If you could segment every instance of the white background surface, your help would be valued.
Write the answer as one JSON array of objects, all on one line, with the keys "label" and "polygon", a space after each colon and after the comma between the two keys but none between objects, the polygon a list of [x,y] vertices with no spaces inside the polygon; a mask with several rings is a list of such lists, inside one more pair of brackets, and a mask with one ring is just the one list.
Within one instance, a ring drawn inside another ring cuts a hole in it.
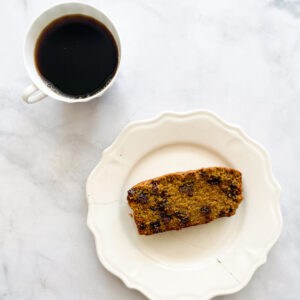
[{"label": "white background surface", "polygon": [[119,132],[129,121],[152,117],[166,110],[182,111],[203,108],[216,112],[226,121],[239,125],[253,138],[265,146],[271,155],[274,173],[282,187],[283,232],[278,242],[271,251],[266,264],[257,271],[248,286],[236,294],[215,298],[219,300],[289,300],[300,299],[300,241],[299,228],[300,192],[298,168],[300,164],[299,154],[300,72],[300,1],[287,0],[167,1],[108,0],[88,1],[103,10],[114,22],[119,32],[123,48],[123,58],[119,75],[113,88],[102,98],[85,104],[65,104],[48,99],[31,106],[23,104],[20,96],[23,89],[30,82],[23,65],[22,56],[22,44],[26,27],[33,18],[55,1],[12,0],[2,2],[0,13],[0,203],[0,299],[81,299],[145,299],[140,293],[126,288],[121,281],[106,271],[98,261],[92,236],[86,226],[87,206],[85,196],[86,178],[99,159],[103,149],[109,146]]}]

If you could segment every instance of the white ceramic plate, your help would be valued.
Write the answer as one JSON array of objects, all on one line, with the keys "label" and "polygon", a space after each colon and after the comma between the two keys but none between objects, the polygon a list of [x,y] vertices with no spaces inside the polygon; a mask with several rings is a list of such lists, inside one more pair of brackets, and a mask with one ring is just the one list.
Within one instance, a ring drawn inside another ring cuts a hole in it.
[{"label": "white ceramic plate", "polygon": [[[187,300],[198,299],[207,300],[217,295],[228,294],[239,290],[247,284],[256,269],[266,261],[267,253],[280,235],[282,221],[279,202],[280,188],[272,174],[269,158],[265,150],[242,132],[239,128],[229,125],[212,113],[205,111],[197,111],[183,114],[173,113],[166,113],[152,120],[131,123],[123,130],[112,145],[104,151],[101,160],[87,180],[88,216],[88,225],[95,238],[98,256],[103,265],[111,272],[122,279],[127,286],[138,290],[151,299],[182,299]],[[210,166],[227,166],[240,170],[243,175],[244,200],[233,217],[219,219],[208,224],[187,228],[180,231],[165,232],[151,236],[139,236],[133,220],[129,215],[130,211],[126,200],[127,190],[133,185],[143,180],[170,172],[194,169]]]}]

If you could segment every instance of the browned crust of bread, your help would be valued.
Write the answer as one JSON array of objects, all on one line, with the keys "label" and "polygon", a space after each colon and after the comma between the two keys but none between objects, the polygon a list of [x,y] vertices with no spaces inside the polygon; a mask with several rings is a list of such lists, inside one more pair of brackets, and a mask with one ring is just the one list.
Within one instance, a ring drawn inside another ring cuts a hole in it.
[{"label": "browned crust of bread", "polygon": [[127,198],[129,205],[132,209],[134,219],[140,234],[147,235],[170,230],[178,230],[187,227],[207,223],[217,218],[234,215],[239,204],[243,200],[242,191],[242,174],[238,170],[222,167],[213,167],[183,172],[177,172],[168,174],[141,182],[132,187],[128,192]]}]

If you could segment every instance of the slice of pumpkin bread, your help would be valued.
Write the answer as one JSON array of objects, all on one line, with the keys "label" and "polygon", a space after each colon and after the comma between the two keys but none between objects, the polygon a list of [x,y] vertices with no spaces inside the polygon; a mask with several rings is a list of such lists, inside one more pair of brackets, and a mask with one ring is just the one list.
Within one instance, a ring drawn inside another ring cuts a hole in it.
[{"label": "slice of pumpkin bread", "polygon": [[145,235],[149,235],[170,230],[176,230],[195,225],[207,223],[217,218],[234,215],[239,203],[243,200],[242,191],[242,176],[240,172],[233,169],[222,167],[212,167],[192,171],[173,173],[138,183],[129,190],[127,198],[129,205],[133,211],[133,216],[139,233]]}]

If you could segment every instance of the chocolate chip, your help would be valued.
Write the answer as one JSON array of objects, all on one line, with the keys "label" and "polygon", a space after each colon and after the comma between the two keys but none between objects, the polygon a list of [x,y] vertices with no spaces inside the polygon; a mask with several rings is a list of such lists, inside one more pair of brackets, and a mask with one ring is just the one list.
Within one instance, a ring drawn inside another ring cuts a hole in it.
[{"label": "chocolate chip", "polygon": [[191,220],[187,217],[188,218],[180,219],[180,224],[179,222],[180,227],[186,227],[187,225],[190,221]]},{"label": "chocolate chip", "polygon": [[158,193],[158,183],[156,181],[152,181],[151,183],[152,187],[151,188],[151,192],[153,195],[157,195]]},{"label": "chocolate chip", "polygon": [[228,197],[233,199],[234,201],[239,192],[238,187],[232,184],[231,184],[227,190],[226,189],[226,194]]},{"label": "chocolate chip", "polygon": [[227,191],[226,194],[229,198],[234,198],[234,195],[229,191]]},{"label": "chocolate chip", "polygon": [[134,201],[135,190],[134,189],[130,189],[128,192],[127,199],[130,203]]},{"label": "chocolate chip", "polygon": [[184,226],[188,223],[190,222],[190,218],[186,215],[186,213],[178,211],[173,214],[180,220],[180,225]]},{"label": "chocolate chip", "polygon": [[218,216],[219,217],[224,217],[226,215],[225,211],[221,210]]},{"label": "chocolate chip", "polygon": [[150,206],[149,209],[153,211],[161,211],[161,212],[165,211],[166,206],[168,201],[164,199],[162,201],[158,202],[156,206]]},{"label": "chocolate chip", "polygon": [[203,215],[207,215],[206,216],[211,214],[211,207],[209,206],[202,206],[200,209],[200,210]]},{"label": "chocolate chip", "polygon": [[183,212],[177,211],[175,211],[174,215],[178,218],[180,219],[186,216],[187,215]]},{"label": "chocolate chip", "polygon": [[146,194],[142,192],[142,194],[141,192],[137,199],[138,202],[144,204],[146,204],[148,202],[148,198],[147,194]]},{"label": "chocolate chip", "polygon": [[165,200],[166,200],[170,197],[167,192],[163,190],[160,195],[160,197],[164,199]]},{"label": "chocolate chip", "polygon": [[138,229],[141,230],[145,230],[147,226],[145,223],[141,223],[138,225]]},{"label": "chocolate chip", "polygon": [[130,189],[128,192],[129,197],[130,196],[133,196],[135,194],[135,190],[134,189]]},{"label": "chocolate chip", "polygon": [[162,220],[164,224],[168,224],[171,220],[171,217],[166,215],[167,216],[163,216],[162,219]]},{"label": "chocolate chip", "polygon": [[236,197],[240,192],[240,191],[239,187],[234,184],[230,184],[229,186],[223,186],[222,188],[223,192],[227,195],[226,196],[230,198],[234,201],[236,201]]},{"label": "chocolate chip", "polygon": [[200,210],[203,216],[204,215],[205,217],[205,223],[209,223],[213,219],[211,215],[211,207],[209,206],[204,206],[200,208]]},{"label": "chocolate chip", "polygon": [[235,184],[231,184],[229,187],[232,194],[234,195],[238,195],[239,193],[239,189]]},{"label": "chocolate chip", "polygon": [[188,183],[186,183],[180,186],[179,187],[179,192],[188,196],[191,197],[193,196],[194,188],[194,183],[192,182]]},{"label": "chocolate chip", "polygon": [[165,201],[158,203],[158,205],[157,206],[159,211],[164,211],[166,207],[167,201]]},{"label": "chocolate chip", "polygon": [[158,207],[156,206],[150,206],[149,209],[153,211],[157,211],[158,209]]},{"label": "chocolate chip", "polygon": [[206,177],[206,175],[204,171],[202,169],[199,173],[199,174],[202,178]]},{"label": "chocolate chip", "polygon": [[161,210],[159,213],[161,218],[167,217],[171,217],[170,216],[166,210]]},{"label": "chocolate chip", "polygon": [[210,176],[207,180],[207,184],[208,183],[211,185],[219,185],[221,182],[221,178],[217,176],[212,176],[214,175]]},{"label": "chocolate chip", "polygon": [[185,217],[185,218],[180,219],[181,224],[184,225],[188,224],[190,221],[189,217]]},{"label": "chocolate chip", "polygon": [[228,213],[232,213],[233,211],[233,209],[231,207],[228,212]]},{"label": "chocolate chip", "polygon": [[177,179],[178,177],[175,175],[170,175],[166,177],[166,181],[170,183],[171,183]]},{"label": "chocolate chip", "polygon": [[154,222],[151,222],[150,224],[150,228],[154,231],[152,232],[156,233],[160,232],[160,222],[158,221]]}]

